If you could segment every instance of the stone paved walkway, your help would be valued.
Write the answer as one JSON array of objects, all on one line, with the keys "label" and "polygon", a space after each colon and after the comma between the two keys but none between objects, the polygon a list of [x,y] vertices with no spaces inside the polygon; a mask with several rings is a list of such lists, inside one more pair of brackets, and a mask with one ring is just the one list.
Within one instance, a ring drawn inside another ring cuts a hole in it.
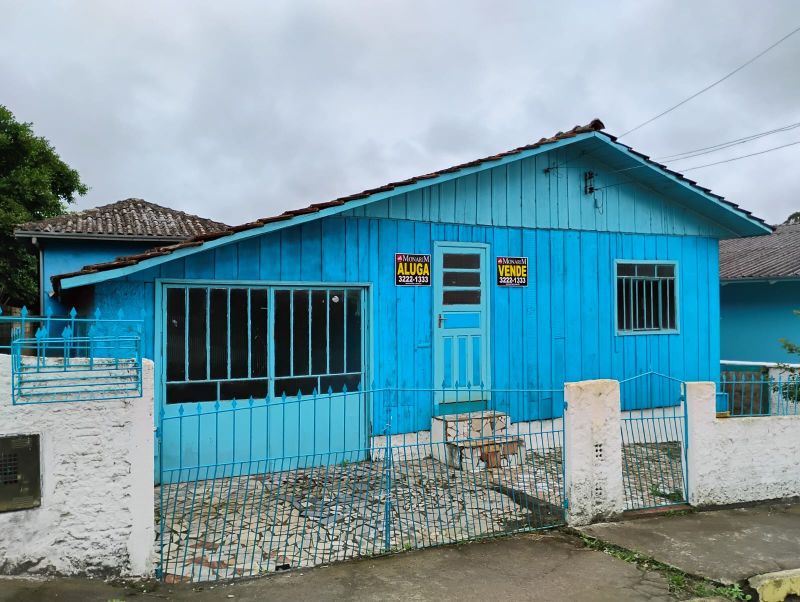
[{"label": "stone paved walkway", "polygon": [[[419,548],[556,525],[562,522],[563,493],[561,448],[527,451],[524,462],[516,467],[471,472],[452,469],[430,458],[394,459],[389,470],[383,460],[167,485],[156,491],[156,520],[162,503],[165,517],[163,528],[163,570],[167,582],[212,580],[269,573],[277,570],[320,565],[351,558],[371,556],[395,550]],[[156,540],[157,555],[162,541]]]},{"label": "stone paved walkway", "polygon": [[639,509],[681,503],[685,501],[685,491],[681,443],[677,441],[672,442],[640,443],[623,445],[623,483],[626,509]]}]

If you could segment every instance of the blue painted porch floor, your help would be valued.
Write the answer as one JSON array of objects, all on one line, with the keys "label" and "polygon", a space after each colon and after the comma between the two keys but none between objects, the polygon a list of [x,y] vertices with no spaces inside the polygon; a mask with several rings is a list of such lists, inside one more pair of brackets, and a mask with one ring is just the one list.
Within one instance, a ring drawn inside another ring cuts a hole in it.
[{"label": "blue painted porch floor", "polygon": [[[167,582],[195,582],[265,574],[283,569],[313,566],[392,551],[419,548],[553,526],[562,523],[563,492],[561,448],[528,450],[521,465],[471,472],[450,468],[429,457],[392,455],[391,478],[387,488],[387,463],[382,460],[167,485],[156,489],[156,517],[163,513],[163,540],[156,540],[156,559],[163,541],[163,573]],[[387,515],[387,498],[392,502]]]}]

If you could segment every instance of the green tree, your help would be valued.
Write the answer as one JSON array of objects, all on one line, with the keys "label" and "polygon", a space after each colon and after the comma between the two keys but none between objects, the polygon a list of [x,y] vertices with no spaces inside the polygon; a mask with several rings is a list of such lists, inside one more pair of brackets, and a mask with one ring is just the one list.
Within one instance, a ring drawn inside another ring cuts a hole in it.
[{"label": "green tree", "polygon": [[82,182],[77,171],[69,167],[58,155],[47,139],[35,135],[31,123],[20,123],[5,106],[0,105],[0,304],[35,306],[38,290],[36,259],[24,245],[13,237],[14,227],[25,222],[39,220],[63,214],[68,204],[74,202],[76,195],[83,195],[89,190]]}]

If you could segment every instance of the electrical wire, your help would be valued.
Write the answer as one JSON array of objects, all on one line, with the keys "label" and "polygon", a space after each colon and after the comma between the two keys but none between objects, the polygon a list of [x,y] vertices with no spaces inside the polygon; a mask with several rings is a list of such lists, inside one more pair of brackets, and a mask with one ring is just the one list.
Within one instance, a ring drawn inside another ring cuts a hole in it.
[{"label": "electrical wire", "polygon": [[663,161],[677,161],[721,150],[778,133],[781,133],[795,129],[800,126],[800,122],[796,122],[785,126],[739,138],[710,146],[698,148],[674,154],[657,157],[654,160]]},{"label": "electrical wire", "polygon": [[718,165],[743,159],[754,156],[761,155],[777,150],[800,144],[800,140],[760,151],[715,162],[702,165],[694,166],[681,170],[682,172],[686,172],[711,166]]},{"label": "electrical wire", "polygon": [[798,32],[800,32],[800,26],[799,26],[753,57],[724,76],[676,104],[625,132],[617,138],[621,138],[630,134],[644,127],[680,107],[726,80],[763,56],[783,42]]},{"label": "electrical wire", "polygon": [[[736,161],[747,158],[764,154],[800,144],[800,140],[759,151],[706,164],[694,166],[681,170],[682,173],[708,167]],[[637,183],[631,180],[594,188],[593,192],[601,191],[610,188]],[[651,166],[648,163],[613,171],[608,173],[619,173]]]}]

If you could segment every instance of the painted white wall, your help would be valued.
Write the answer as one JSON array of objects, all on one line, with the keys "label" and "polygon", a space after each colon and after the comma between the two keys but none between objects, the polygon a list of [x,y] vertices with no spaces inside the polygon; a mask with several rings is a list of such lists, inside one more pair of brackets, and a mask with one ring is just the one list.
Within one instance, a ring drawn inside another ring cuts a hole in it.
[{"label": "painted white wall", "polygon": [[739,503],[788,497],[800,495],[800,416],[778,416],[717,418],[715,408],[715,384],[710,382],[687,383],[688,481],[689,503],[696,506]]},{"label": "painted white wall", "polygon": [[622,446],[620,426],[620,389],[618,380],[595,380],[565,384],[565,400],[567,404],[565,411],[564,456],[565,460],[565,489],[568,501],[567,522],[571,525],[582,525],[616,516],[624,510],[624,493],[622,475]]},{"label": "painted white wall", "polygon": [[85,401],[24,405],[11,405],[11,363],[9,355],[0,355],[0,434],[40,434],[42,505],[37,509],[0,513],[0,573],[32,573],[148,575],[153,571],[152,550],[154,538],[153,501],[153,362],[143,359],[143,396],[135,398],[109,401]]}]

